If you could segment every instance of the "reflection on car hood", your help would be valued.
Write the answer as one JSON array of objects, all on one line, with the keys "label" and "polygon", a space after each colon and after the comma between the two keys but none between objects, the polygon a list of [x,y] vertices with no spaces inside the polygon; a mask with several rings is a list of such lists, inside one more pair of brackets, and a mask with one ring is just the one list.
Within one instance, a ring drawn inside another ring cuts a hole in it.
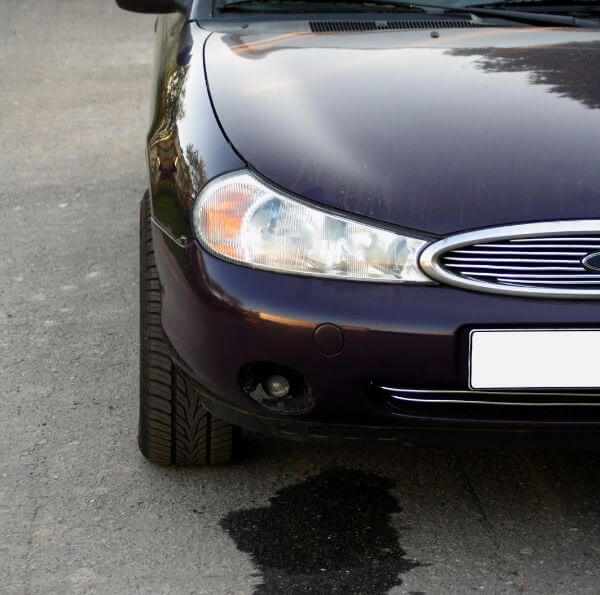
[{"label": "reflection on car hood", "polygon": [[216,112],[231,143],[249,164],[269,180],[308,199],[340,209],[433,234],[444,234],[476,227],[540,220],[600,217],[600,77],[596,74],[600,58],[600,32],[587,30],[530,28],[488,28],[442,31],[439,39],[432,39],[428,31],[385,31],[338,34],[293,33],[265,35],[213,33],[207,42],[205,56],[208,80]]}]

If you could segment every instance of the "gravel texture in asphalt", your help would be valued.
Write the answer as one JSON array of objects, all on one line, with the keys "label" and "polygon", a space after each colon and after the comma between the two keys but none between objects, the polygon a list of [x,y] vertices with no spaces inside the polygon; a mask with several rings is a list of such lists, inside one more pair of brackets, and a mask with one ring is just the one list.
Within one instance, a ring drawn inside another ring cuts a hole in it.
[{"label": "gravel texture in asphalt", "polygon": [[230,467],[193,470],[161,469],[146,462],[137,449],[138,300],[137,287],[138,204],[145,188],[144,141],[148,115],[154,18],[120,12],[111,0],[2,0],[0,7],[0,118],[2,137],[0,171],[0,591],[10,593],[73,592],[218,593],[447,592],[598,592],[600,581],[600,456],[594,453],[492,452],[301,444],[247,435],[242,460]]}]

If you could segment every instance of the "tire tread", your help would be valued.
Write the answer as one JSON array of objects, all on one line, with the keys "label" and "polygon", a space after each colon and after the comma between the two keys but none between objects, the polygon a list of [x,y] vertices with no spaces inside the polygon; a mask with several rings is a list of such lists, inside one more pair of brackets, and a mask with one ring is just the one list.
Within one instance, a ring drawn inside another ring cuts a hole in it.
[{"label": "tire tread", "polygon": [[151,461],[160,465],[179,465],[183,466],[225,464],[231,461],[236,430],[231,424],[216,418],[206,410],[202,403],[200,389],[173,363],[161,320],[162,302],[162,290],[156,266],[151,228],[149,194],[147,190],[142,200],[140,211],[140,413],[138,442],[142,453]]}]

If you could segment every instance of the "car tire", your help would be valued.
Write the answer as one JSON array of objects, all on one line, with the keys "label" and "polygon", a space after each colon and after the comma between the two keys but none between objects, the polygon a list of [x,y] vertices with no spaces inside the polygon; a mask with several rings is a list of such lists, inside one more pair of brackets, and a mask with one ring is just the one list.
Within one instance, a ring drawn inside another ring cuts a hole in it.
[{"label": "car tire", "polygon": [[197,466],[223,464],[231,462],[238,429],[230,424],[213,416],[202,404],[198,387],[173,362],[163,329],[161,317],[162,305],[162,290],[155,261],[151,227],[149,192],[145,193],[140,209],[140,388],[139,432],[138,441],[140,449],[146,458],[159,465]]}]

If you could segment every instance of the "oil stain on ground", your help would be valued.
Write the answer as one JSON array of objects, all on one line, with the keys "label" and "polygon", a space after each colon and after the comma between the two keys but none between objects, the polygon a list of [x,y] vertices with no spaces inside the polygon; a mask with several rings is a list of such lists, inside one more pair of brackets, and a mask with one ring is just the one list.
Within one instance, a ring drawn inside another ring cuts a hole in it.
[{"label": "oil stain on ground", "polygon": [[261,573],[263,581],[254,592],[261,594],[274,593],[383,593],[402,583],[399,576],[420,564],[407,558],[398,541],[398,535],[391,523],[391,515],[401,511],[390,491],[395,482],[374,474],[354,470],[332,469],[294,485],[279,490],[266,507],[233,511],[221,521],[221,525],[235,541],[238,549],[251,555],[253,561]]}]

